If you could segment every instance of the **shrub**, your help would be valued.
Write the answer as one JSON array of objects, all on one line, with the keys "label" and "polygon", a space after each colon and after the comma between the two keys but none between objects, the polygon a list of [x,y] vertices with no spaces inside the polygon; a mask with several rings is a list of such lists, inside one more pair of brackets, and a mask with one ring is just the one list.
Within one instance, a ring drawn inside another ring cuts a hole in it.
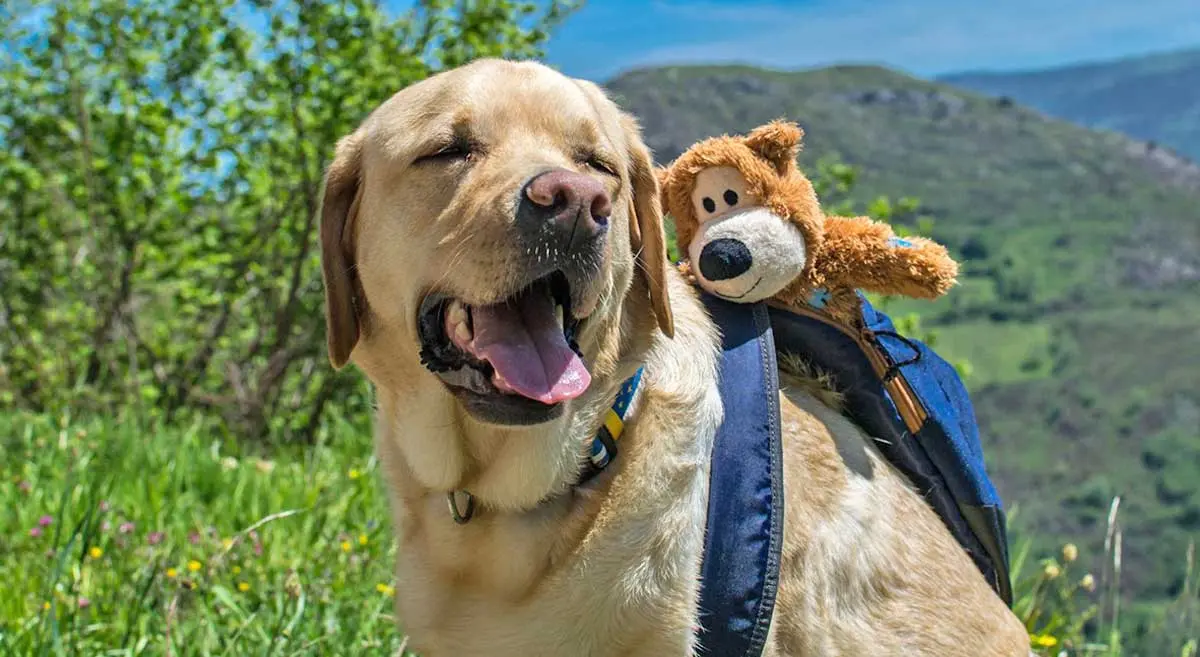
[{"label": "shrub", "polygon": [[568,2],[553,0],[544,6],[499,0],[458,3],[427,0],[400,16],[390,16],[370,0],[205,1],[62,0],[6,4],[0,18],[6,48],[0,52],[0,269],[0,402],[40,411],[59,411],[64,405],[102,410],[126,402],[166,418],[200,409],[220,414],[227,428],[241,435],[311,438],[323,411],[330,404],[361,408],[367,402],[359,378],[333,372],[325,363],[321,279],[314,231],[323,171],[335,141],[395,90],[438,71],[482,56],[536,56],[551,29],[572,9]]}]

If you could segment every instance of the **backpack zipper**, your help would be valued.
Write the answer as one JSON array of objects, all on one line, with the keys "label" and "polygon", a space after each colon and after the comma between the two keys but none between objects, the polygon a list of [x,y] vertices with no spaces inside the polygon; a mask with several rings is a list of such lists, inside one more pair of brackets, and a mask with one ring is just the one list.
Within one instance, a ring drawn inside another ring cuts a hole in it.
[{"label": "backpack zipper", "polygon": [[838,330],[852,339],[863,352],[891,398],[910,433],[915,435],[923,426],[929,414],[920,402],[902,373],[898,371],[896,375],[886,380],[884,378],[891,366],[891,360],[880,344],[875,333],[865,326],[854,328],[838,321],[826,313],[809,307],[794,307],[785,305],[769,299],[768,304],[784,311],[791,312],[817,320]]}]

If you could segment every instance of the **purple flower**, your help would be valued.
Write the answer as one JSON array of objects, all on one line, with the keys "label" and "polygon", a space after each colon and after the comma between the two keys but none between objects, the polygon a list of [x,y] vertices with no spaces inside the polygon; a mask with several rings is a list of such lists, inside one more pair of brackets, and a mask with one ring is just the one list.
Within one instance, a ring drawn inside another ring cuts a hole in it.
[{"label": "purple flower", "polygon": [[188,542],[194,545],[199,544],[201,536],[196,532],[194,531],[188,534]]},{"label": "purple flower", "polygon": [[110,504],[106,501],[101,501],[99,504],[99,510],[102,512],[106,512],[110,510]]},{"label": "purple flower", "polygon": [[44,515],[39,518],[38,524],[42,527],[47,527],[53,523],[53,518],[48,515]]},{"label": "purple flower", "polygon": [[128,534],[134,532],[135,527],[134,523],[126,521],[120,524],[118,529],[119,533],[124,534]]},{"label": "purple flower", "polygon": [[85,609],[91,606],[90,598],[83,597],[78,598],[78,607],[81,609]]},{"label": "purple flower", "polygon": [[257,541],[254,545],[253,549],[256,556],[262,556],[263,552],[263,544]]},{"label": "purple flower", "polygon": [[29,530],[29,536],[35,538],[42,536],[43,532],[40,527],[34,527]]},{"label": "purple flower", "polygon": [[163,532],[152,532],[147,535],[147,543],[150,545],[156,545],[162,542],[165,537]]},{"label": "purple flower", "polygon": [[108,532],[111,528],[111,523],[106,520],[101,523],[100,530],[103,532]]}]

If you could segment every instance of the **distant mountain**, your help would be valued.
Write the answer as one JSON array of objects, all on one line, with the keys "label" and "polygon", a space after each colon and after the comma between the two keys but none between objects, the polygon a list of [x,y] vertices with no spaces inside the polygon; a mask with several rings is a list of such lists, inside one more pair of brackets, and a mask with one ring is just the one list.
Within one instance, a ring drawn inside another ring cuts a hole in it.
[{"label": "distant mountain", "polygon": [[923,325],[937,329],[937,348],[951,358],[969,358],[974,372],[968,380],[985,433],[990,465],[1008,505],[1020,507],[1014,525],[1041,537],[1043,549],[1056,549],[1055,541],[1078,541],[1097,567],[1110,497],[1123,494],[1125,579],[1139,596],[1156,600],[1179,584],[1187,542],[1200,534],[1200,167],[1152,144],[1059,121],[1003,98],[991,98],[880,68],[846,66],[794,73],[772,72],[746,67],[673,67],[629,72],[605,85],[623,105],[639,117],[657,158],[666,163],[699,138],[746,130],[781,115],[799,121],[807,132],[800,164],[810,170],[823,157],[836,157],[861,169],[852,197],[862,207],[877,195],[916,196],[934,222],[932,233],[965,262],[963,283],[943,301],[896,306],[921,312]]},{"label": "distant mountain", "polygon": [[[1007,72],[965,72],[942,76],[939,81],[995,96],[1005,96],[1054,116],[1092,127],[1118,131],[1145,140],[1151,140],[1174,149],[1196,161],[1200,161],[1200,49],[1084,64],[1037,71]],[[1200,4],[1196,14],[1200,20]]]}]

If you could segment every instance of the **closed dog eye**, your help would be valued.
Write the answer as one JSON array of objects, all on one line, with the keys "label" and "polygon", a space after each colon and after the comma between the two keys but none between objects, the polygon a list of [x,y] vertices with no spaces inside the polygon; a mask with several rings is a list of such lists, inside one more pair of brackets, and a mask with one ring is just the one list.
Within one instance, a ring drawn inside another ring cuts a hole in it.
[{"label": "closed dog eye", "polygon": [[609,176],[615,177],[619,177],[616,171],[616,167],[610,164],[604,160],[594,156],[586,159],[584,163],[587,166]]},{"label": "closed dog eye", "polygon": [[430,153],[418,157],[414,160],[414,164],[455,161],[469,161],[476,153],[468,143],[460,141],[456,141],[440,147]]},{"label": "closed dog eye", "polygon": [[576,162],[588,168],[608,176],[619,178],[619,174],[617,172],[619,168],[614,162],[614,158],[605,153],[594,150],[594,147],[580,147],[575,151],[574,156]]}]

